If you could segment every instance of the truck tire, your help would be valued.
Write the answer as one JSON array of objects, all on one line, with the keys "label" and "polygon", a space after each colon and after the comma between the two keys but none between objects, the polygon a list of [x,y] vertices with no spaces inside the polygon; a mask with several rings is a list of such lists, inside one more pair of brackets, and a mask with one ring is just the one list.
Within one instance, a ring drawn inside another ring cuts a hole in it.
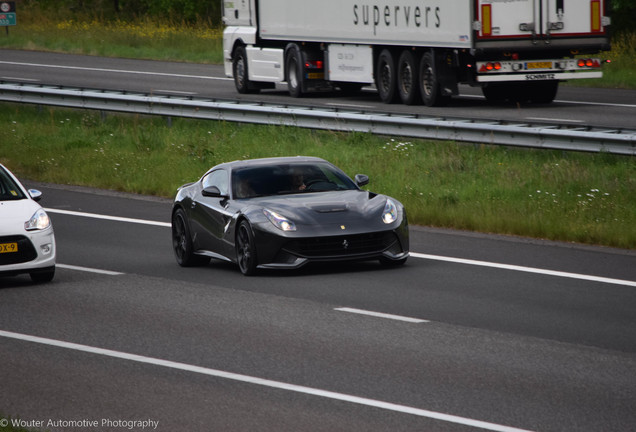
[{"label": "truck tire", "polygon": [[419,103],[421,100],[421,96],[419,86],[419,60],[411,50],[404,50],[399,57],[397,71],[397,89],[402,103],[406,105],[411,105]]},{"label": "truck tire", "polygon": [[421,60],[419,70],[419,84],[422,99],[425,105],[430,107],[437,106],[445,106],[451,98],[442,94],[434,53],[429,51],[423,54]]},{"label": "truck tire", "polygon": [[550,81],[490,83],[481,89],[488,102],[495,103],[508,101],[512,102],[525,103],[548,104],[552,102],[556,96],[558,89],[558,80],[550,80]]},{"label": "truck tire", "polygon": [[391,53],[388,49],[384,49],[380,54],[377,61],[376,74],[376,85],[381,101],[385,103],[394,103],[397,99],[397,84],[396,86],[397,76],[395,62]]},{"label": "truck tire", "polygon": [[530,84],[535,84],[529,88],[533,89],[531,90],[529,99],[531,103],[542,104],[548,104],[552,102],[556,96],[558,90],[559,80],[551,80],[549,81],[538,81]]},{"label": "truck tire", "polygon": [[303,68],[302,53],[300,49],[297,45],[294,44],[287,50],[286,65],[287,85],[290,96],[297,98],[303,96]]},{"label": "truck tire", "polygon": [[246,51],[244,46],[240,45],[235,50],[232,59],[232,63],[234,82],[238,93],[243,94],[258,92],[258,89],[252,88],[249,78],[248,71],[248,65]]},{"label": "truck tire", "polygon": [[493,103],[498,103],[502,102],[506,100],[510,91],[509,86],[507,87],[502,83],[489,83],[482,87],[482,92],[488,102]]}]

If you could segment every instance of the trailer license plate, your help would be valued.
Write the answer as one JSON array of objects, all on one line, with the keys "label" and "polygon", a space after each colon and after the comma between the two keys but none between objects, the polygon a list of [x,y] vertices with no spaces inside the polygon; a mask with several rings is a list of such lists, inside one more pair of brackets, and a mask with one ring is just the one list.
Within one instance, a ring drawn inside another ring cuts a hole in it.
[{"label": "trailer license plate", "polygon": [[315,72],[317,73],[306,73],[307,79],[324,79],[324,73],[320,72]]},{"label": "trailer license plate", "polygon": [[0,246],[0,253],[13,253],[18,251],[18,244],[16,243],[1,243]]},{"label": "trailer license plate", "polygon": [[528,62],[527,65],[527,69],[551,69],[552,67],[552,62],[550,61],[545,61],[541,62]]}]

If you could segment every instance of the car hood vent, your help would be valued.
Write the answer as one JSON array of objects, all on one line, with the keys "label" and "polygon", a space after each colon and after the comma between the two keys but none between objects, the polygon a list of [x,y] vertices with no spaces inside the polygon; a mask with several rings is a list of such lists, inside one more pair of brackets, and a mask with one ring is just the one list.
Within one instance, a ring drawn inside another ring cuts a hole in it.
[{"label": "car hood vent", "polygon": [[348,210],[348,204],[341,202],[335,203],[327,203],[313,204],[309,204],[308,207],[315,211],[319,213],[324,213],[343,212]]}]

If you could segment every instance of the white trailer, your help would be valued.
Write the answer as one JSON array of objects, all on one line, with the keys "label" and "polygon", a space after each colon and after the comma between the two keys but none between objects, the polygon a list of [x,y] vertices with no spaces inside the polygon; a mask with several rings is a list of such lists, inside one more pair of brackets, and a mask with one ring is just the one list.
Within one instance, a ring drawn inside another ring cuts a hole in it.
[{"label": "white trailer", "polygon": [[295,97],[320,89],[338,89],[344,92],[358,91],[364,85],[375,85],[382,102],[423,103],[429,106],[444,105],[458,90],[458,83],[481,86],[487,99],[549,103],[555,98],[559,81],[582,78],[601,78],[603,61],[593,56],[610,49],[607,12],[608,0],[235,0],[224,2],[224,62],[226,76],[233,77],[238,93],[247,93],[274,87],[276,83],[286,83],[290,94]]}]

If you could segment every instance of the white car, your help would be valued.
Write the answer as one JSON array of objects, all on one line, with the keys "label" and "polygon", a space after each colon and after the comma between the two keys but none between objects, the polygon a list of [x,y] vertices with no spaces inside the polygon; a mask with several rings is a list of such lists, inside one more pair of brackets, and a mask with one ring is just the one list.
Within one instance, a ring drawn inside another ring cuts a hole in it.
[{"label": "white car", "polygon": [[38,203],[42,195],[40,191],[34,189],[26,190],[16,177],[5,167],[0,163],[0,275],[12,275],[28,273],[34,282],[50,282],[55,275],[56,247],[53,228],[50,218]]}]

